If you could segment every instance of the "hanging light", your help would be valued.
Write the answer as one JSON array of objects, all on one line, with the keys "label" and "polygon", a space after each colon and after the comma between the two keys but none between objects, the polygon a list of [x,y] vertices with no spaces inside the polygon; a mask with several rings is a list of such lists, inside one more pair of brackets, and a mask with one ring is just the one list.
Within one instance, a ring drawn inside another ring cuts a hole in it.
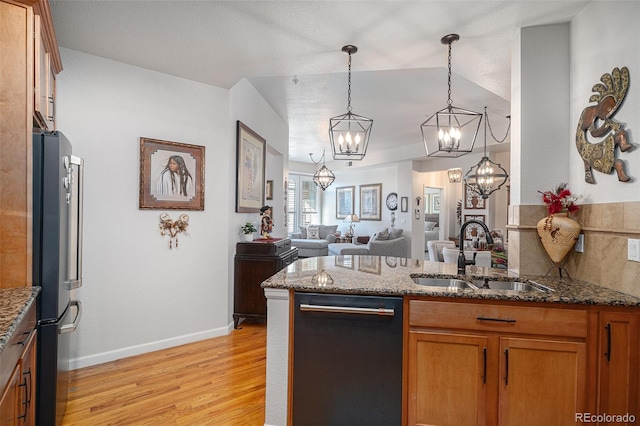
[{"label": "hanging light", "polygon": [[448,45],[448,95],[447,106],[430,116],[426,121],[421,124],[421,130],[427,156],[455,158],[471,152],[475,143],[481,120],[482,114],[453,106],[451,95],[451,45],[460,39],[458,34],[449,34],[441,38],[441,43]]},{"label": "hanging light", "polygon": [[330,127],[329,131],[332,150],[333,158],[337,160],[362,160],[365,156],[370,137],[373,120],[353,113],[351,105],[351,56],[357,52],[357,47],[352,45],[347,45],[342,48],[342,52],[348,54],[348,95],[347,112],[342,115],[336,116],[330,119]]},{"label": "hanging light", "polygon": [[448,178],[450,183],[456,183],[461,182],[462,178],[462,169],[460,168],[452,168],[454,169],[450,169],[446,172],[448,173]]},{"label": "hanging light", "polygon": [[313,177],[313,182],[323,190],[323,191],[332,184],[335,179],[333,172],[326,167],[324,162],[325,158],[325,152],[323,149],[323,153],[321,158],[317,163],[313,159],[312,153],[309,153],[311,159],[314,164],[318,164],[321,160],[323,164],[320,169],[316,171]]},{"label": "hanging light", "polygon": [[484,199],[488,198],[489,195],[499,189],[506,181],[508,177],[506,170],[489,159],[486,154],[486,149],[487,127],[488,125],[492,136],[496,142],[501,143],[506,139],[510,128],[510,116],[508,116],[509,124],[505,137],[501,140],[496,139],[490,126],[488,119],[487,109],[485,106],[484,111],[484,154],[480,162],[469,170],[464,177],[465,183],[469,188]]}]

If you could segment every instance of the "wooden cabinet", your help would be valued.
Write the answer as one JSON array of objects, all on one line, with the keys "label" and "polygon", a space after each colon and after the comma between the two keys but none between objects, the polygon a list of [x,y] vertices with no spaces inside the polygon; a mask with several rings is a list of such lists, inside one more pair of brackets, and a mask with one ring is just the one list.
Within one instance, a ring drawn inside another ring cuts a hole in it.
[{"label": "wooden cabinet", "polygon": [[[617,312],[601,312],[599,319],[599,337],[598,354],[599,358],[598,397],[598,413],[616,415],[633,414],[637,421],[640,417],[638,400],[640,396],[638,388],[640,384],[639,375],[640,353],[640,317],[636,314]],[[635,423],[618,422],[614,423],[605,422],[600,424],[635,424]]]},{"label": "wooden cabinet", "polygon": [[0,399],[0,426],[35,426],[36,391],[35,387],[36,379],[36,356],[35,303],[29,310],[20,323],[0,354],[0,379],[2,377]]},{"label": "wooden cabinet", "polygon": [[[32,282],[32,261],[31,257],[32,219],[31,203],[32,197],[32,131],[35,122],[40,127],[34,109],[35,70],[34,53],[37,47],[49,55],[44,57],[45,65],[44,72],[49,74],[49,85],[45,82],[44,90],[51,92],[45,98],[53,96],[56,87],[51,77],[61,71],[62,67],[51,17],[48,0],[28,0],[0,1],[0,76],[0,91],[2,98],[0,105],[0,173],[2,180],[0,191],[0,288],[30,286]],[[35,15],[39,17],[41,38],[34,39]],[[43,114],[53,114],[53,105],[44,104]]]},{"label": "wooden cabinet", "polygon": [[428,424],[451,425],[486,425],[575,424],[575,413],[586,412],[587,342],[588,312],[580,310],[470,303],[409,300],[409,341],[407,362],[408,406],[407,418],[409,425]]},{"label": "wooden cabinet", "polygon": [[37,127],[51,131],[55,129],[55,76],[54,67],[52,61],[52,54],[46,42],[42,19],[40,15],[34,15],[34,98],[33,102],[34,108],[34,123]]},{"label": "wooden cabinet", "polygon": [[272,239],[237,243],[236,250],[234,272],[234,327],[237,328],[241,318],[266,318],[267,310],[267,303],[260,283],[295,261],[298,257],[298,249],[291,246],[291,239]]}]

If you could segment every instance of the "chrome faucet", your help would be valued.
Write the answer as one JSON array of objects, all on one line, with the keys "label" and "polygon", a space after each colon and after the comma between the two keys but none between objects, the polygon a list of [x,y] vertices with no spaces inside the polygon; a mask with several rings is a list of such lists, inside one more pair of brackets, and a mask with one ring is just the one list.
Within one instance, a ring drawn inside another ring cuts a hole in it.
[{"label": "chrome faucet", "polygon": [[486,241],[489,246],[493,245],[493,240],[491,236],[488,228],[485,223],[475,219],[472,219],[465,222],[461,225],[459,239],[459,244],[460,250],[457,261],[457,271],[459,275],[464,275],[466,271],[466,265],[471,264],[475,264],[475,260],[467,261],[464,254],[464,240],[465,230],[468,225],[472,223],[478,224],[482,227],[485,232]]}]

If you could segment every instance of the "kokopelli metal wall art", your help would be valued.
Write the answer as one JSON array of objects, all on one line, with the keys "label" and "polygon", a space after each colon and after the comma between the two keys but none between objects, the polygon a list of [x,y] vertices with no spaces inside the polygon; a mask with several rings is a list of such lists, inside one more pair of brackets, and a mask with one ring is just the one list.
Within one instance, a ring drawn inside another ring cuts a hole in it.
[{"label": "kokopelli metal wall art", "polygon": [[[629,84],[629,72],[627,67],[620,68],[615,67],[610,74],[603,74],[600,79],[602,83],[595,84],[591,90],[595,93],[590,97],[589,102],[594,102],[598,104],[588,106],[584,109],[578,123],[576,135],[576,147],[584,162],[585,172],[585,182],[595,184],[592,168],[604,174],[609,174],[615,169],[619,182],[627,182],[631,180],[624,170],[624,162],[620,159],[615,158],[615,147],[619,147],[621,152],[628,152],[633,146],[628,140],[627,133],[622,124],[611,119],[625,99]],[[600,142],[590,142],[587,138],[587,132],[594,138],[599,138]]]}]

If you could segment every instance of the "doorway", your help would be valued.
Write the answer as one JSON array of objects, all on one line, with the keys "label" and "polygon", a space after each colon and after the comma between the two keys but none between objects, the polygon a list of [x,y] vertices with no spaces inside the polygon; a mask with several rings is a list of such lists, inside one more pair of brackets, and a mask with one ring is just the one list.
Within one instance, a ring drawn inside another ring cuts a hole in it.
[{"label": "doorway", "polygon": [[443,228],[441,224],[442,212],[442,188],[430,187],[424,186],[424,228],[425,238],[424,249],[426,256],[428,252],[427,242],[434,240],[441,240],[443,232],[442,231]]}]

